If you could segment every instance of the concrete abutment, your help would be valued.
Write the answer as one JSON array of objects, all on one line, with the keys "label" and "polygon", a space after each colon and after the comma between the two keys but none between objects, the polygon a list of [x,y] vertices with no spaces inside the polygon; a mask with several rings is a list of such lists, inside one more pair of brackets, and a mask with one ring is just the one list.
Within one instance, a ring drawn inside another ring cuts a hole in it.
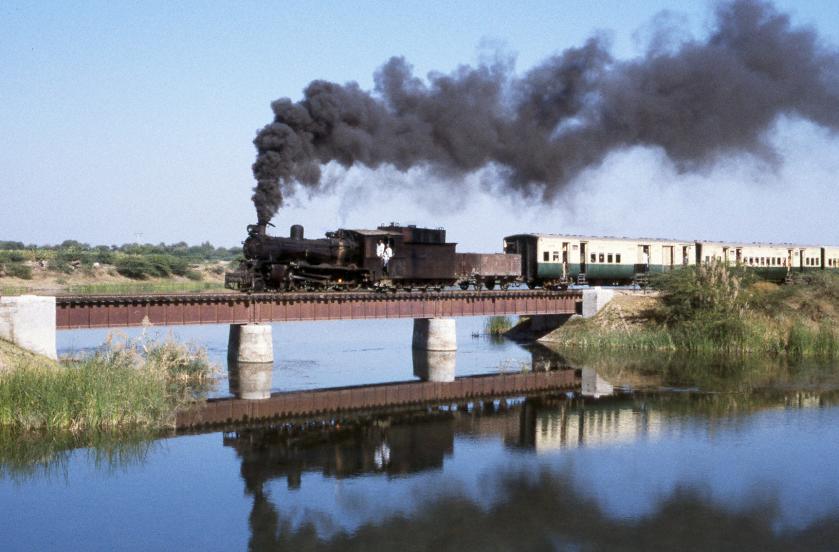
[{"label": "concrete abutment", "polygon": [[56,297],[24,295],[22,296],[0,297],[0,338],[7,340],[22,348],[52,359],[57,359],[56,340]]}]

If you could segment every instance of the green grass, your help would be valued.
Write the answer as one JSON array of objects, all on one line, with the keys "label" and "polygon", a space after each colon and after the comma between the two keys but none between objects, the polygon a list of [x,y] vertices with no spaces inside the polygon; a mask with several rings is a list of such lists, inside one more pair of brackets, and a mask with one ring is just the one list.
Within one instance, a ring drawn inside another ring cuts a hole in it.
[{"label": "green grass", "polygon": [[178,293],[220,290],[224,289],[223,283],[209,282],[148,282],[146,283],[109,283],[78,285],[68,287],[61,293],[79,295],[153,293]]},{"label": "green grass", "polygon": [[492,316],[485,321],[484,328],[484,333],[491,336],[501,336],[512,328],[514,323],[512,317],[502,316]]},{"label": "green grass", "polygon": [[155,429],[172,426],[176,411],[201,399],[214,384],[214,366],[207,360],[205,352],[168,340],[160,342],[143,338],[110,343],[95,355],[58,364],[36,357],[18,358],[0,376],[0,428],[17,432],[38,430],[113,431],[129,428],[146,428]]}]

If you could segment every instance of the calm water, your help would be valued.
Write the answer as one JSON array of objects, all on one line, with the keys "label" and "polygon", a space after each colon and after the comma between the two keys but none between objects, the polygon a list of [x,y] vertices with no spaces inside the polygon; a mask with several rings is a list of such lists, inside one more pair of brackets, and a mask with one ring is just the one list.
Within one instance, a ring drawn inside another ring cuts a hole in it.
[{"label": "calm water", "polygon": [[[274,391],[293,390],[410,380],[414,379],[411,346],[413,321],[409,319],[386,320],[313,322],[299,322],[273,325],[275,365],[272,382]],[[493,341],[485,337],[473,339],[472,334],[483,332],[485,318],[476,317],[457,319],[457,375],[472,375],[520,369],[522,363],[531,364],[531,353],[509,341]],[[207,349],[211,359],[226,368],[226,360],[229,329],[227,325],[177,327],[171,330],[152,330],[149,335],[164,338],[170,334],[181,341],[195,343]],[[109,335],[137,337],[141,330],[133,330],[118,332],[93,330],[58,332],[58,355],[94,350],[101,345]],[[227,381],[222,381],[216,394],[223,397],[229,394]]]},{"label": "calm water", "polygon": [[[837,549],[839,545],[839,394],[834,367],[814,365],[790,366],[754,361],[724,362],[702,359],[591,356],[557,359],[548,351],[470,338],[483,321],[459,322],[458,375],[515,369],[548,360],[593,369],[623,393],[597,399],[578,396],[511,400],[464,410],[434,409],[292,426],[263,427],[70,450],[29,442],[0,448],[0,532],[3,550],[225,550],[245,548],[287,550],[460,550],[721,549],[742,550]],[[275,389],[288,389],[412,379],[409,322],[328,323],[275,327]],[[205,343],[222,360],[227,328],[179,329],[181,337]],[[59,335],[64,351],[94,346],[103,336],[86,332]]]}]

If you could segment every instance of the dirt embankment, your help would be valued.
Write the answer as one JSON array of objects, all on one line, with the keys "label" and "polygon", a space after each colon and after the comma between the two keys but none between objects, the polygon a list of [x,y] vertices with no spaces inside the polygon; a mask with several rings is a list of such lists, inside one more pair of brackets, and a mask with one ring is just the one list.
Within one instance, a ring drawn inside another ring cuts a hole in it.
[{"label": "dirt embankment", "polygon": [[542,316],[537,320],[527,317],[522,317],[521,322],[504,335],[518,341],[562,342],[567,331],[573,331],[576,326],[585,323],[588,328],[596,327],[606,330],[622,330],[626,331],[647,326],[651,321],[653,314],[660,305],[658,294],[651,292],[642,293],[627,291],[616,291],[613,299],[593,318],[585,319],[578,315]]},{"label": "dirt embankment", "polygon": [[58,366],[57,362],[50,359],[30,352],[0,338],[0,373],[13,369],[23,364],[36,364],[47,367]]},{"label": "dirt embankment", "polygon": [[129,278],[118,273],[115,266],[106,264],[95,264],[91,267],[72,266],[67,273],[51,270],[46,266],[35,262],[27,263],[32,269],[32,279],[24,279],[0,275],[0,294],[3,289],[12,290],[29,290],[35,292],[58,292],[84,286],[122,286],[180,284],[216,284],[221,287],[224,281],[224,273],[232,268],[229,261],[213,261],[193,264],[191,269],[201,276],[197,279],[174,275],[163,278],[149,278],[143,279]]}]

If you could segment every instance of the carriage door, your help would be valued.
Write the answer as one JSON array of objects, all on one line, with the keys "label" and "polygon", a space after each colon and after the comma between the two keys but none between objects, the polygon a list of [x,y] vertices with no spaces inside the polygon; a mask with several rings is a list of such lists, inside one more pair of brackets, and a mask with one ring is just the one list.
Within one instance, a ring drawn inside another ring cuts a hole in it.
[{"label": "carriage door", "polygon": [[569,273],[568,267],[569,255],[569,242],[563,242],[562,247],[562,273],[563,277],[568,277]]},{"label": "carriage door", "polygon": [[735,260],[737,265],[740,265],[742,262],[742,248],[736,248],[735,251]]},{"label": "carriage door", "polygon": [[805,250],[800,248],[799,253],[799,270],[803,272],[804,271],[805,263]]},{"label": "carriage door", "polygon": [[638,245],[637,250],[637,255],[635,273],[644,273],[648,272],[649,268],[650,260],[650,245]]},{"label": "carriage door", "polygon": [[662,246],[662,253],[663,257],[662,262],[664,272],[672,269],[674,264],[674,248],[671,244],[671,246]]},{"label": "carriage door", "polygon": [[580,242],[580,273],[585,275],[586,271],[586,264],[587,246],[587,242]]},{"label": "carriage door", "polygon": [[688,266],[689,264],[690,259],[689,254],[689,246],[683,246],[682,249],[682,265],[684,266]]},{"label": "carriage door", "polygon": [[729,249],[728,247],[724,247],[722,248],[723,252],[723,264],[726,266],[730,265],[729,264]]},{"label": "carriage door", "polygon": [[792,271],[794,255],[794,250],[790,249],[789,249],[786,263],[787,271],[788,272]]}]

